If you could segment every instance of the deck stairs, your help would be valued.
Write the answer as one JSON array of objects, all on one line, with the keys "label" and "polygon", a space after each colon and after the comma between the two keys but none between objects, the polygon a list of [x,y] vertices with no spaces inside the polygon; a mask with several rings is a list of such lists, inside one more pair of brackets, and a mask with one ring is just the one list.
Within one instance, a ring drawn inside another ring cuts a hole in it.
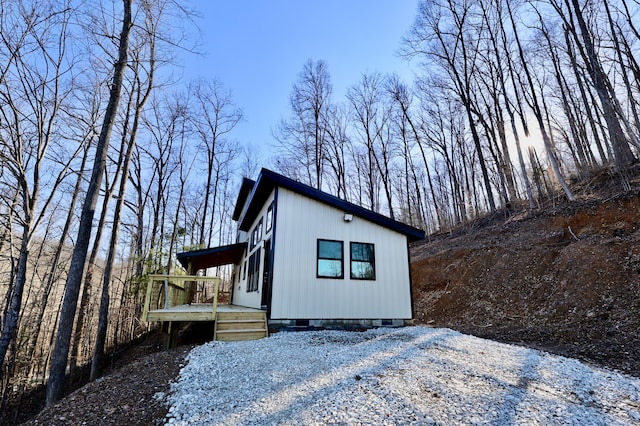
[{"label": "deck stairs", "polygon": [[217,311],[214,327],[214,340],[227,341],[255,340],[269,336],[268,332],[266,312],[262,311],[246,312],[223,312]]}]

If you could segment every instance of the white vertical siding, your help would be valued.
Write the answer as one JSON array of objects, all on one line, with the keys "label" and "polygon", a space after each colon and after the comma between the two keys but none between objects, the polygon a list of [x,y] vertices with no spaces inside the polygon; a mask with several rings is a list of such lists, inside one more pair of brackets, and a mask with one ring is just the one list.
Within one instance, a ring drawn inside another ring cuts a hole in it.
[{"label": "white vertical siding", "polygon": [[[354,216],[353,222],[345,222],[343,218],[344,212],[280,187],[278,192],[274,257],[273,287],[271,313],[272,319],[406,319],[411,317],[411,308],[407,245],[406,236]],[[344,241],[344,279],[316,278],[317,239]],[[373,243],[375,247],[375,280],[350,280],[350,242]]]},{"label": "white vertical siding", "polygon": [[[269,206],[274,198],[274,192],[272,192],[251,226],[249,232],[238,231],[242,237],[238,242],[242,242],[246,241],[248,244],[240,265],[236,270],[240,275],[240,283],[236,280],[234,284],[234,290],[232,303],[235,305],[249,307],[257,309],[261,309],[262,288],[264,268],[264,254],[263,241],[269,239],[273,231],[273,226],[271,230],[267,231],[266,220],[266,213]],[[247,287],[249,274],[248,270],[245,276],[243,275],[244,263],[247,262],[247,269],[249,261],[249,257],[257,250],[261,250],[260,261],[260,265],[258,273],[258,291],[247,292]],[[252,250],[250,246],[250,240],[253,229],[257,225],[261,218],[263,219],[263,231],[262,240]]]}]

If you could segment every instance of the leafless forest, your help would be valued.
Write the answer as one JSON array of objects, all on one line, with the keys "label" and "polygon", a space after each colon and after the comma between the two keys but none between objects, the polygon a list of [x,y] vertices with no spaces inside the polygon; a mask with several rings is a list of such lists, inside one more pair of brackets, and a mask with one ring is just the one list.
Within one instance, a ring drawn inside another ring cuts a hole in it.
[{"label": "leafless forest", "polygon": [[176,272],[175,252],[233,242],[234,227],[230,218],[240,176],[254,177],[261,165],[430,232],[449,229],[494,211],[540,209],[559,196],[573,201],[572,184],[604,174],[612,177],[622,192],[629,189],[640,151],[640,1],[553,0],[539,1],[476,0],[424,0],[398,46],[400,54],[421,65],[414,81],[367,71],[342,100],[332,97],[331,64],[312,58],[303,66],[290,92],[290,109],[264,140],[273,139],[273,158],[260,159],[232,135],[243,113],[221,81],[177,81],[175,54],[196,47],[188,29],[197,23],[196,15],[181,2],[169,0],[76,1],[72,0],[0,0],[0,299],[2,303],[0,345],[1,402],[48,382],[48,404],[61,397],[66,373],[92,362],[91,378],[99,377],[102,355],[149,330],[140,320],[146,273]]}]

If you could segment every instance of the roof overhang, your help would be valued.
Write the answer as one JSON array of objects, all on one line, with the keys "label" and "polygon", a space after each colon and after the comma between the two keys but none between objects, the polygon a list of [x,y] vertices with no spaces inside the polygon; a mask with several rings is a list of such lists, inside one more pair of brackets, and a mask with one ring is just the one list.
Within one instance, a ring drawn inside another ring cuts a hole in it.
[{"label": "roof overhang", "polygon": [[272,191],[277,187],[282,187],[343,211],[357,216],[384,227],[405,235],[409,242],[424,239],[425,235],[424,231],[394,220],[380,214],[341,199],[337,197],[286,177],[267,169],[263,168],[257,180],[251,187],[251,192],[248,196],[243,193],[243,200],[249,199],[244,205],[243,211],[238,216],[239,229],[248,232],[253,222],[261,210]]},{"label": "roof overhang", "polygon": [[189,273],[194,273],[199,270],[202,269],[230,264],[239,264],[248,243],[244,242],[236,244],[218,247],[178,253],[176,258]]}]

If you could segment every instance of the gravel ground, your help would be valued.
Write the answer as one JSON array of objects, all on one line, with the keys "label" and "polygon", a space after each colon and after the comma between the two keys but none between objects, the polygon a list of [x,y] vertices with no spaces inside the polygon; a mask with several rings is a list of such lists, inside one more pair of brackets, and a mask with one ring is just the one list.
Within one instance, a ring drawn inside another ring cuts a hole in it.
[{"label": "gravel ground", "polygon": [[187,363],[168,395],[158,393],[157,399],[165,398],[169,407],[166,423],[175,425],[246,424],[262,425],[269,424],[438,424],[617,425],[640,424],[640,379],[611,371],[592,367],[575,360],[517,346],[508,345],[461,334],[452,330],[423,327],[407,327],[395,329],[382,328],[361,332],[329,331],[277,333],[266,339],[246,342],[213,342],[194,348],[187,357]]}]

